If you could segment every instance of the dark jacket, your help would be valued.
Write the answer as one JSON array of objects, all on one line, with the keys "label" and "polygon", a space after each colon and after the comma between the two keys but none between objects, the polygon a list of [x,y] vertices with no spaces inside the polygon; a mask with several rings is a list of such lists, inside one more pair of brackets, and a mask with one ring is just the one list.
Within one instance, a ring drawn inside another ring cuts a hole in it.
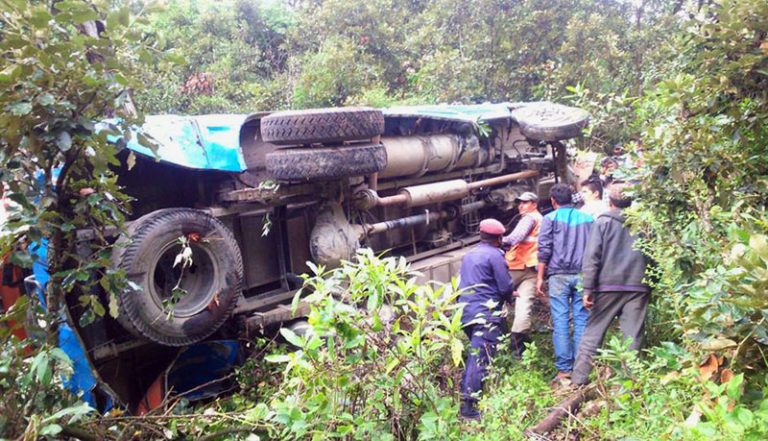
[{"label": "dark jacket", "polygon": [[547,264],[547,276],[558,274],[577,274],[581,272],[584,248],[585,249],[593,220],[592,216],[580,211],[569,205],[565,205],[546,215],[542,221],[538,241],[538,262]]},{"label": "dark jacket", "polygon": [[650,292],[650,287],[644,283],[648,261],[645,255],[634,248],[635,236],[631,234],[628,228],[624,226],[625,218],[619,209],[614,208],[598,217],[593,227],[585,252],[583,264],[583,285],[585,293],[598,292]]},{"label": "dark jacket", "polygon": [[510,301],[513,285],[502,250],[487,243],[482,242],[463,257],[460,272],[460,279],[459,288],[465,290],[459,297],[459,301],[465,304],[461,323],[466,324],[478,318],[482,318],[489,322],[499,322],[504,319],[493,312],[501,312],[504,301]]}]

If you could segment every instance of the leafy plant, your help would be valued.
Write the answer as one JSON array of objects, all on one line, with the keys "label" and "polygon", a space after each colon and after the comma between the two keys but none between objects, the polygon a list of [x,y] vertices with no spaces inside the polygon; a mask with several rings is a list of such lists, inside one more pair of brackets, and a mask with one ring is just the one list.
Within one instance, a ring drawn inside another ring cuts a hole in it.
[{"label": "leafy plant", "polygon": [[[116,294],[125,287],[124,272],[111,268],[110,231],[121,230],[130,202],[120,189],[112,169],[120,164],[122,130],[140,119],[133,106],[129,90],[140,87],[136,73],[159,56],[154,38],[138,29],[152,8],[149,4],[134,16],[129,5],[118,6],[108,1],[63,1],[59,2],[3,0],[0,19],[0,185],[15,204],[0,232],[0,256],[9,256],[10,263],[27,268],[35,262],[46,265],[51,278],[45,293],[47,341],[39,347],[20,343],[3,336],[4,392],[7,409],[4,436],[17,437],[25,430],[30,439],[55,435],[67,428],[58,421],[75,421],[90,410],[82,406],[71,407],[73,399],[61,390],[61,376],[66,374],[68,364],[60,350],[53,348],[57,342],[57,330],[64,317],[62,307],[65,302],[83,305],[82,324],[108,313],[117,315]],[[91,233],[92,241],[78,241],[78,230]],[[42,244],[48,253],[37,253]]]},{"label": "leafy plant", "polygon": [[378,258],[369,250],[360,250],[354,262],[346,262],[342,268],[326,271],[322,268],[313,268],[314,275],[307,278],[304,290],[311,292],[304,300],[310,305],[309,321],[312,331],[302,337],[285,328],[280,331],[285,339],[301,349],[288,354],[273,355],[268,360],[285,364],[284,381],[272,404],[276,420],[285,427],[284,435],[291,438],[337,436],[359,439],[402,439],[406,438],[443,439],[455,433],[458,404],[457,383],[463,348],[460,306],[455,301],[458,294],[453,284],[434,288],[429,285],[419,285],[403,258]]},{"label": "leafy plant", "polygon": [[633,208],[631,219],[644,236],[644,248],[658,264],[661,277],[656,287],[659,310],[667,310],[666,322],[675,323],[684,336],[706,349],[737,351],[737,359],[765,364],[755,343],[766,335],[762,277],[765,268],[762,242],[766,233],[765,204],[768,199],[768,188],[765,184],[768,171],[764,157],[768,143],[767,84],[768,53],[763,45],[768,31],[768,5],[760,1],[734,1],[724,0],[704,9],[689,22],[687,39],[682,45],[673,73],[637,104],[638,120],[643,123],[644,162],[640,184],[637,189],[639,204]]}]

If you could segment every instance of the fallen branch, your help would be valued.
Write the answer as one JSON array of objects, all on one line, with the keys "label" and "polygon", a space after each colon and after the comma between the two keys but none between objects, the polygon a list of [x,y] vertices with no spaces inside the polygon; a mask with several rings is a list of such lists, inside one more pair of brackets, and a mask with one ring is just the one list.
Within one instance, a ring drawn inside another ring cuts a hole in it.
[{"label": "fallen branch", "polygon": [[62,426],[62,435],[71,438],[77,439],[83,441],[98,441],[102,438],[87,429],[72,425]]},{"label": "fallen branch", "polygon": [[213,433],[204,436],[197,439],[197,441],[213,441],[221,437],[228,435],[236,434],[241,433],[259,433],[262,435],[266,436],[267,434],[263,432],[257,432],[254,428],[244,427],[236,428],[232,427],[234,428],[229,428]]},{"label": "fallen branch", "polygon": [[565,417],[573,414],[577,412],[580,405],[585,401],[592,400],[597,394],[597,390],[594,385],[590,385],[583,388],[578,389],[569,397],[553,408],[548,415],[529,431],[537,435],[549,433],[557,427]]}]

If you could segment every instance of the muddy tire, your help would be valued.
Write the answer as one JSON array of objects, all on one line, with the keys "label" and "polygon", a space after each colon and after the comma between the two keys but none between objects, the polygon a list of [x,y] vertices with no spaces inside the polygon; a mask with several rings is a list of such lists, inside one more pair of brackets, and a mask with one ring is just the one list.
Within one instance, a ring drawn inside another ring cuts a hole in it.
[{"label": "muddy tire", "polygon": [[377,144],[336,147],[298,148],[278,150],[266,155],[266,169],[275,178],[282,181],[314,181],[331,180],[345,177],[366,175],[383,170],[387,162],[386,151],[383,145]]},{"label": "muddy tire", "polygon": [[346,141],[365,140],[381,135],[384,130],[384,118],[382,112],[376,109],[360,107],[313,109],[305,110],[277,112],[269,115],[261,120],[261,134],[264,141],[280,145],[295,145],[319,143],[332,143]]},{"label": "muddy tire", "polygon": [[512,111],[512,117],[518,122],[521,132],[526,138],[538,141],[557,141],[581,136],[582,130],[589,124],[589,114],[581,109],[550,103],[535,103]]},{"label": "muddy tire", "polygon": [[[214,332],[230,317],[240,295],[243,276],[243,265],[240,250],[230,230],[217,219],[202,211],[185,208],[160,209],[142,217],[130,224],[126,235],[119,238],[112,255],[113,265],[125,271],[131,286],[118,296],[119,313],[117,320],[126,330],[139,337],[167,346],[183,346],[203,340]],[[192,264],[182,270],[183,264],[173,265],[182,248],[180,237],[186,237],[192,252]],[[173,287],[178,287],[185,291],[174,293]]]}]

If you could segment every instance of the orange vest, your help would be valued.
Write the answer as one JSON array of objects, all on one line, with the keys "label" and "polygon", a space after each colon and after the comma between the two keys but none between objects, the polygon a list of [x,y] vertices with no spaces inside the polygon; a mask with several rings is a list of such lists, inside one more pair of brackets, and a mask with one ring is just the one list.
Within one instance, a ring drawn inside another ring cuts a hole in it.
[{"label": "orange vest", "polygon": [[535,220],[534,228],[530,232],[522,241],[508,250],[505,256],[509,270],[522,270],[528,267],[536,267],[538,263],[537,255],[538,251],[538,237],[542,220],[542,216],[537,210],[526,215],[533,216]]}]

